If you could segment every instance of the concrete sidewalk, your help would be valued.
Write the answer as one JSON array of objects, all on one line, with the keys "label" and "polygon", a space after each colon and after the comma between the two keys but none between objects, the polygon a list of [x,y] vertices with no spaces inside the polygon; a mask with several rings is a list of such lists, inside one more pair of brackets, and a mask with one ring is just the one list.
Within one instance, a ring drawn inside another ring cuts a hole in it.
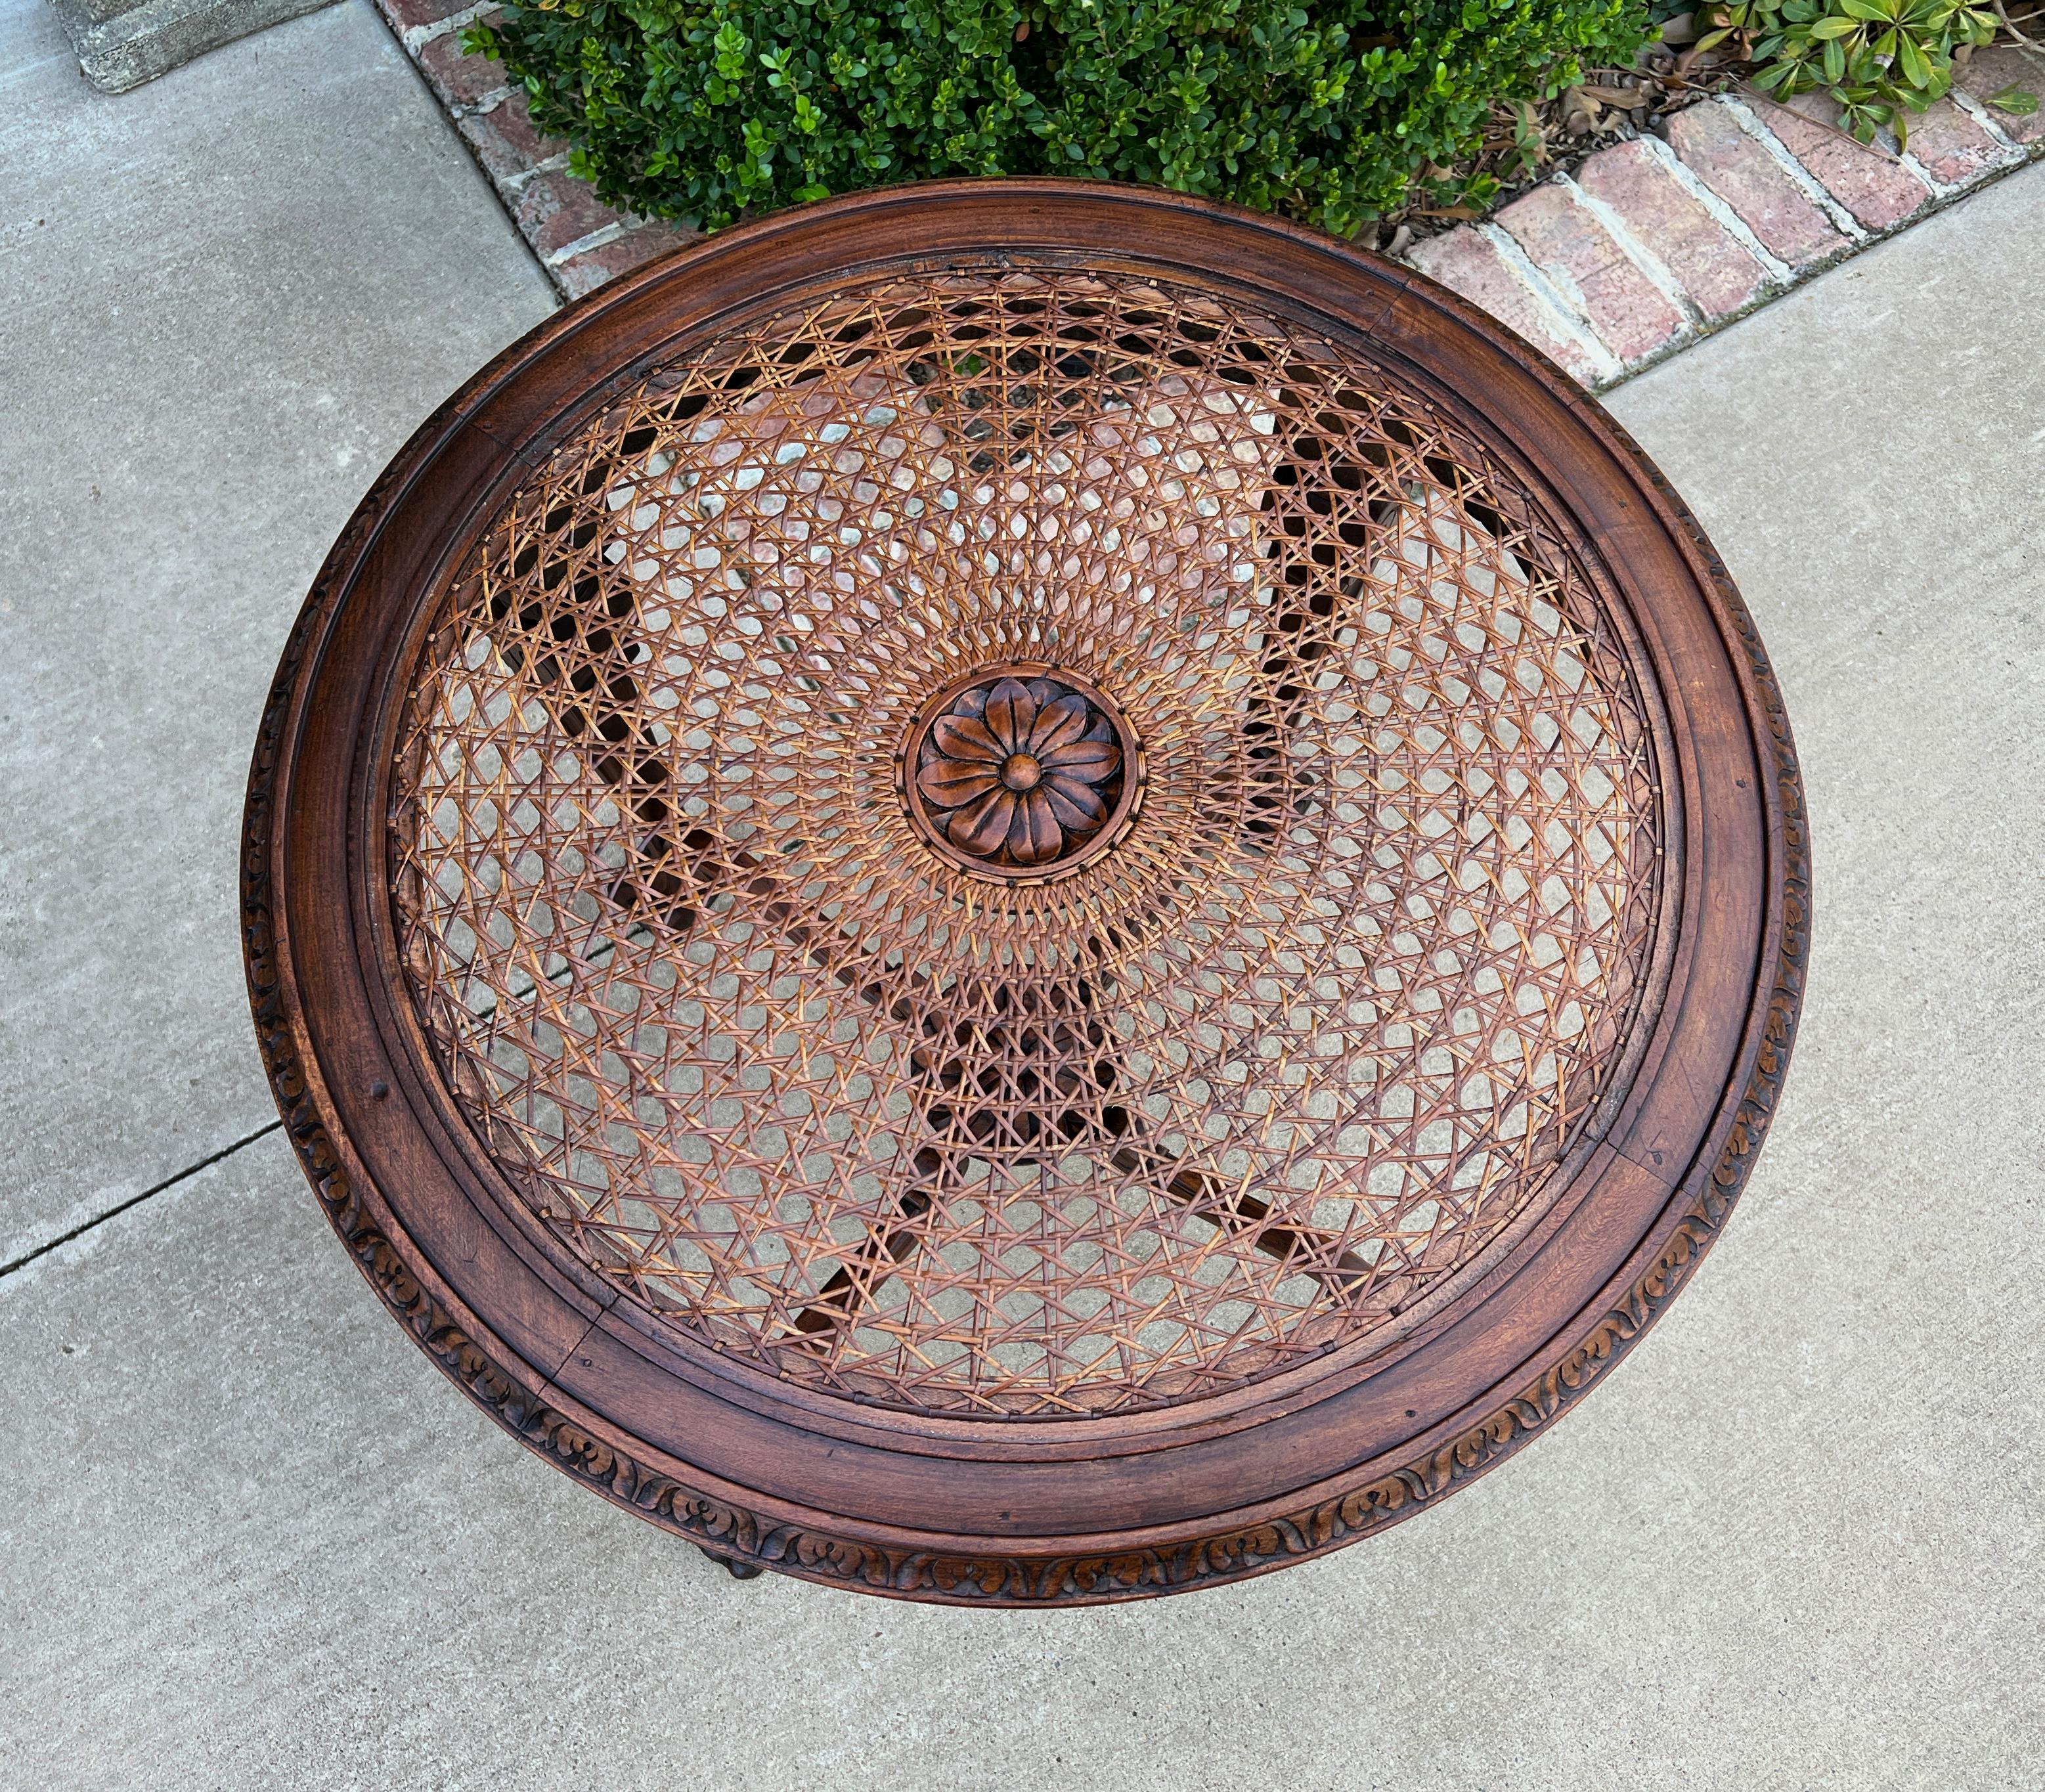
[{"label": "concrete sidewalk", "polygon": [[[321,553],[377,468],[445,391],[549,306],[546,283],[363,0],[279,28],[116,101],[86,90],[39,0],[0,0],[6,398],[0,446],[0,742],[11,825],[0,846],[2,1262],[225,1150],[224,1157],[0,1281],[0,1786],[1234,1788],[2017,1787],[2045,1772],[2039,1582],[2045,1506],[2035,1342],[2045,1332],[2045,963],[2035,919],[2045,864],[2045,380],[2028,346],[2045,339],[2045,167],[2017,174],[1623,387],[1608,402],[1695,505],[1744,587],[1776,658],[1804,756],[1818,863],[1816,962],[1790,1092],[1744,1205],[1697,1283],[1604,1389],[1551,1435],[1441,1508],[1338,1556],[1229,1590],[1111,1609],[1001,1614],[905,1607],[769,1577],[745,1586],[530,1458],[445,1384],[362,1286],[275,1134],[260,1081],[241,990],[233,863],[245,763],[269,670]],[[302,100],[284,116],[247,75],[258,57]]]},{"label": "concrete sidewalk", "polygon": [[553,294],[407,62],[364,0],[246,39],[130,94],[108,97],[87,87],[42,0],[0,0],[0,256],[9,302],[0,309],[0,752],[6,768],[8,825],[0,872],[0,1063],[10,1146],[0,1185],[0,1264],[273,1121],[275,1113],[252,1053],[233,891],[247,758],[284,631],[331,541],[371,479],[429,410],[483,360],[549,312]]}]

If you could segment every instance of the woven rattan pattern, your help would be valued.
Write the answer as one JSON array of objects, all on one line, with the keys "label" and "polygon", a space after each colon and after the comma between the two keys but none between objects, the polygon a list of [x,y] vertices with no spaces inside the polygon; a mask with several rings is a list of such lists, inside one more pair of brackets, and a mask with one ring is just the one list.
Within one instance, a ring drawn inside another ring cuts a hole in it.
[{"label": "woven rattan pattern", "polygon": [[[415,1004],[455,1099],[518,1193],[566,1248],[673,1327],[782,1375],[920,1411],[1022,1417],[1128,1409],[1210,1394],[1415,1322],[1537,1217],[1562,1156],[1579,1146],[1642,997],[1658,900],[1661,844],[1651,729],[1623,645],[1592,583],[1511,471],[1351,346],[1191,290],[1026,268],[845,286],[683,352],[560,444],[503,506],[433,617],[400,726],[389,841],[399,940]],[[1017,664],[1063,669],[1110,698],[1142,748],[1143,801],[1114,848],[1057,879],[994,885],[938,856],[903,801],[906,740],[934,692]]]}]

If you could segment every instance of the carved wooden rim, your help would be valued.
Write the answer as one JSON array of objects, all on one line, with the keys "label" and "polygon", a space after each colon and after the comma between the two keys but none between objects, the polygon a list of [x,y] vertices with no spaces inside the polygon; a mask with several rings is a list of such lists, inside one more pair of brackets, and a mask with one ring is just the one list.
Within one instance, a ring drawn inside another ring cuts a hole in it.
[{"label": "carved wooden rim", "polygon": [[[1041,1605],[1144,1596],[1260,1573],[1369,1534],[1481,1473],[1546,1425],[1626,1351],[1685,1282],[1736,1199],[1778,1100],[1800,1001],[1810,903],[1802,789],[1786,716],[1753,623],[1703,535],[1635,446],[1560,372],[1480,314],[1418,276],[1275,221],[1153,192],[1061,183],[981,183],[893,189],[780,216],[702,244],[564,311],[489,366],[421,429],[363,501],[316,582],[285,651],[254,753],[245,830],[242,906],[252,1002],[267,1070],[295,1145],[337,1231],[379,1294],[441,1367],[514,1435],[614,1502],[717,1551],[834,1585],[953,1602]],[[666,1330],[547,1233],[451,1098],[402,986],[382,848],[401,667],[414,660],[431,606],[500,502],[563,433],[627,388],[675,344],[784,287],[891,267],[926,271],[1101,267],[1200,285],[1358,348],[1523,482],[1577,542],[1595,544],[1600,588],[1666,721],[1660,764],[1667,837],[1657,963],[1635,1038],[1553,1198],[1480,1263],[1481,1279],[1351,1352],[1314,1357],[1224,1398],[1019,1426],[902,1410],[766,1375]]]}]

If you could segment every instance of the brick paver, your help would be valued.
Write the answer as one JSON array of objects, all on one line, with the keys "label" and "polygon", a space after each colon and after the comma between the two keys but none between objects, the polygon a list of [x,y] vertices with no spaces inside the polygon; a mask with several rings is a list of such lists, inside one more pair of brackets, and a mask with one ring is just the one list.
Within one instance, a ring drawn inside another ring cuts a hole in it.
[{"label": "brick paver", "polygon": [[568,298],[577,298],[663,254],[666,254],[698,240],[696,233],[679,225],[653,221],[637,224],[624,235],[561,260],[550,270]]},{"label": "brick paver", "polygon": [[1770,253],[1793,268],[1805,268],[1844,251],[1851,244],[1757,139],[1744,129],[1728,106],[1704,103],[1686,109],[1667,121],[1666,139],[1683,162],[1735,213]]},{"label": "brick paver", "polygon": [[592,187],[561,170],[536,176],[519,188],[513,213],[522,233],[543,261],[573,244],[619,221],[617,213],[599,200]]},{"label": "brick paver", "polygon": [[2027,90],[2045,103],[2045,61],[2028,59],[2012,46],[1998,45],[1977,50],[1969,62],[1961,67],[1954,87],[1985,106],[2002,133],[2020,145],[2045,144],[2045,105],[2026,116],[2003,113],[1988,105],[1993,95],[2013,87]]},{"label": "brick paver", "polygon": [[1822,95],[1815,93],[1799,96],[1782,106],[1750,99],[1755,113],[1835,199],[1866,230],[1885,230],[1932,202],[1934,194],[1893,154],[1862,146],[1828,126],[1837,126],[1839,107]]},{"label": "brick paver", "polygon": [[514,90],[491,109],[466,113],[456,120],[457,128],[488,175],[501,187],[507,183],[520,183],[538,166],[567,152],[567,143],[543,136],[532,124],[524,93]]},{"label": "brick paver", "polygon": [[464,56],[460,48],[464,33],[458,29],[440,34],[423,43],[415,52],[418,63],[444,104],[467,108],[504,90],[506,83],[501,65],[481,56]]},{"label": "brick paver", "polygon": [[1594,384],[1602,371],[1577,341],[1554,332],[1542,311],[1540,299],[1485,236],[1473,229],[1462,227],[1415,245],[1408,258],[1414,267],[1476,304],[1555,360],[1582,383]]},{"label": "brick paver", "polygon": [[1500,210],[1495,221],[1524,248],[1530,259],[1573,299],[1596,333],[1622,361],[1637,360],[1670,340],[1685,324],[1682,313],[1646,275],[1589,209],[1576,200],[1569,187],[1550,183],[1537,188]]},{"label": "brick paver", "polygon": [[1589,158],[1577,171],[1577,183],[1592,198],[1612,209],[1627,230],[1673,275],[1702,318],[1715,322],[1734,314],[1758,296],[1766,284],[1766,271],[1743,244],[1718,221],[1644,140],[1618,144]]},{"label": "brick paver", "polygon": [[[506,86],[503,65],[460,52],[463,30],[476,0],[375,0],[379,10],[418,67],[563,295],[574,298],[694,237],[680,226],[638,219],[602,203],[591,188],[558,165],[568,145],[541,134],[533,125],[522,91]],[[487,21],[498,16],[491,11],[474,15]]]},{"label": "brick paver", "polygon": [[2016,159],[2014,153],[1997,143],[1969,115],[1948,99],[1936,102],[1926,113],[1908,121],[1908,152],[1942,187],[1963,184],[2001,164]]},{"label": "brick paver", "polygon": [[420,27],[433,25],[469,9],[475,0],[379,0],[382,11],[401,37],[407,32]]}]

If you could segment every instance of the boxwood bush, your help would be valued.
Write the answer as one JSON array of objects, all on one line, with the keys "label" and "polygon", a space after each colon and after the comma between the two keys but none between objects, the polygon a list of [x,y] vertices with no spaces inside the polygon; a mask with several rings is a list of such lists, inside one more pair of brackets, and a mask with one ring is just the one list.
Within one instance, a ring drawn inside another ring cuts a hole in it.
[{"label": "boxwood bush", "polygon": [[1550,94],[1577,77],[1581,63],[1628,63],[1647,32],[1646,0],[1334,0],[1309,10],[1276,0],[512,0],[498,24],[472,29],[468,47],[499,59],[528,91],[536,123],[575,145],[574,166],[609,202],[711,230],[791,202],[920,177],[1057,173],[1153,183],[1278,212],[1346,235],[1401,203],[1416,183],[1443,205],[1487,198],[1490,178],[1444,172],[1475,148],[1492,106]]}]

